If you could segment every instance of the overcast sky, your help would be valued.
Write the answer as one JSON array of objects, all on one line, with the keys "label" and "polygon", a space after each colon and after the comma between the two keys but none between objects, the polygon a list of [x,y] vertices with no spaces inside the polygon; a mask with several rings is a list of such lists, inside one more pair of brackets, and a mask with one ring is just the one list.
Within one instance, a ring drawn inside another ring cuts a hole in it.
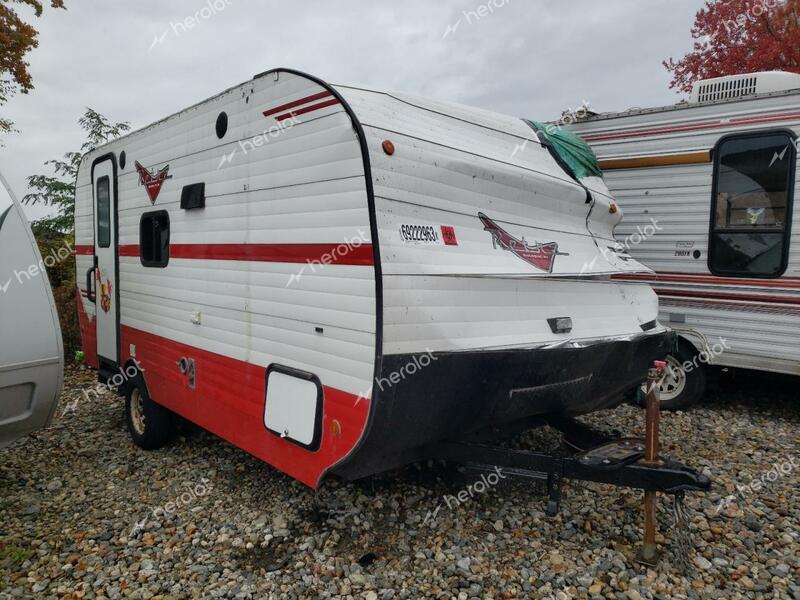
[{"label": "overcast sky", "polygon": [[[279,66],[299,69],[333,83],[350,83],[455,101],[509,114],[545,120],[557,118],[566,108],[578,108],[584,99],[596,112],[673,103],[682,98],[668,87],[670,77],[660,62],[669,56],[680,57],[692,48],[689,31],[702,0],[488,0],[482,4],[475,0],[296,0],[292,2],[265,0],[66,0],[67,11],[48,9],[35,25],[40,32],[39,45],[29,56],[35,91],[14,98],[0,110],[2,116],[12,119],[21,132],[1,138],[0,167],[20,198],[26,191],[25,176],[43,171],[42,162],[79,148],[84,136],[76,121],[88,106],[116,121],[128,121],[136,129],[249,79],[257,73]],[[43,215],[42,209],[26,209],[31,219]],[[196,24],[186,29],[187,17]]]}]

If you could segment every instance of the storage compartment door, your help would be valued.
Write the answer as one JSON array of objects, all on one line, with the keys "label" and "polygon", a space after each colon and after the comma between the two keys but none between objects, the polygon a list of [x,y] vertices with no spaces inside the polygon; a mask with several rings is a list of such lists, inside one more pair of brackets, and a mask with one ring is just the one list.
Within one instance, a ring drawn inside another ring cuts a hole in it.
[{"label": "storage compartment door", "polygon": [[292,442],[311,450],[316,450],[320,445],[323,401],[322,386],[317,377],[312,374],[273,364],[267,371],[265,408],[264,413],[264,425],[270,431]]}]

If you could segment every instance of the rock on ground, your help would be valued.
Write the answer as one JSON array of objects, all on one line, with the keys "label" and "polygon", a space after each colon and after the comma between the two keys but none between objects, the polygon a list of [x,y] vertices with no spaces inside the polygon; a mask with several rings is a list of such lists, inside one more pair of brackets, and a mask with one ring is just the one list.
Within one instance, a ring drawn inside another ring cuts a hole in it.
[{"label": "rock on ground", "polygon": [[[132,446],[125,428],[122,402],[111,393],[83,395],[95,386],[91,371],[71,370],[56,419],[50,427],[0,451],[0,598],[354,598],[375,600],[433,598],[600,598],[627,600],[643,598],[800,598],[800,476],[797,468],[785,468],[799,453],[797,379],[728,374],[699,410],[662,417],[664,451],[703,470],[716,481],[712,493],[687,497],[693,550],[686,573],[679,569],[668,501],[661,501],[663,559],[657,568],[643,568],[633,559],[641,536],[641,493],[592,484],[566,483],[560,516],[547,519],[539,489],[504,481],[458,506],[448,507],[444,499],[477,481],[480,476],[432,464],[419,465],[353,484],[330,479],[317,494],[211,434],[187,428],[169,448],[148,454]],[[642,411],[628,406],[584,418],[593,425],[641,434]],[[546,430],[529,433],[517,443],[528,448],[555,447],[559,435]]]}]

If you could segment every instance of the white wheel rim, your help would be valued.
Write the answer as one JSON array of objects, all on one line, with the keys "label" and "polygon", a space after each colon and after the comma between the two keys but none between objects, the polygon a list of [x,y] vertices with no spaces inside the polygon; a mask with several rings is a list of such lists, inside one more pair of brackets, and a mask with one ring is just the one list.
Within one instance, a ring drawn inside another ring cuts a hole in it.
[{"label": "white wheel rim", "polygon": [[[673,400],[682,394],[685,389],[687,381],[687,376],[679,360],[670,355],[665,358],[667,366],[661,378],[658,382],[659,386],[659,397],[661,403]],[[646,385],[643,388],[646,394]]]},{"label": "white wheel rim", "polygon": [[138,389],[133,389],[131,396],[130,407],[132,424],[136,433],[140,435],[144,435],[145,431],[144,402],[143,396]]}]

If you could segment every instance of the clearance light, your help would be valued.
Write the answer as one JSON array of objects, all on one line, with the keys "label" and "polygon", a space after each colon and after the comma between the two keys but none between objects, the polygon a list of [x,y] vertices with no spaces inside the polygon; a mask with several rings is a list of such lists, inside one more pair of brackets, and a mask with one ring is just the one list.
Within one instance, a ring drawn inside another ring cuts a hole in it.
[{"label": "clearance light", "polygon": [[572,331],[573,327],[572,319],[569,317],[562,317],[560,318],[556,318],[548,319],[548,322],[553,333],[560,334],[569,333]]},{"label": "clearance light", "polygon": [[618,211],[618,206],[616,203],[612,202],[609,207],[609,212],[612,214],[616,214]]},{"label": "clearance light", "polygon": [[393,143],[389,140],[384,140],[382,144],[383,149],[386,154],[390,156],[392,156],[395,152],[395,147]]}]

